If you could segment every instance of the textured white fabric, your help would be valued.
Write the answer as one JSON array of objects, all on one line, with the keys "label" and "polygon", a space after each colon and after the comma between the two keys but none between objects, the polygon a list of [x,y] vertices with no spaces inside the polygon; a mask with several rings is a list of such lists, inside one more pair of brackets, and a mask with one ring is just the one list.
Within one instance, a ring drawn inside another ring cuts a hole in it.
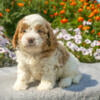
[{"label": "textured white fabric", "polygon": [[[53,89],[49,91],[39,91],[31,84],[32,88],[31,86],[28,90],[22,91],[14,91],[12,88],[14,81],[15,83],[16,75],[16,67],[7,68],[9,67],[1,68],[0,71],[0,100],[100,100],[100,63],[91,64],[81,63],[80,67],[80,71],[83,73],[83,77],[79,84],[77,85],[72,85],[71,87],[63,89],[56,87]],[[38,83],[34,84],[37,85],[37,84]]]}]

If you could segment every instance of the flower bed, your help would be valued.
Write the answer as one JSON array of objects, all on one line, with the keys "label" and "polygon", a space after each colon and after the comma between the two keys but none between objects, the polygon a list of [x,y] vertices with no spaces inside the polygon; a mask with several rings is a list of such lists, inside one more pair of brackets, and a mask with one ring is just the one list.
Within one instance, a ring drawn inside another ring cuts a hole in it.
[{"label": "flower bed", "polygon": [[[0,16],[1,25],[3,25],[4,26],[6,31],[5,32],[6,35],[11,38],[13,35],[15,30],[16,24],[23,16],[34,13],[39,13],[43,16],[49,21],[51,22],[51,26],[54,28],[54,32],[59,31],[57,37],[59,41],[65,45],[67,49],[71,51],[80,61],[85,62],[99,62],[100,60],[100,4],[95,0],[9,0],[9,2],[4,1],[1,3]],[[6,7],[2,5],[4,5],[5,3]]]},{"label": "flower bed", "polygon": [[[87,63],[92,62],[99,62],[100,60],[100,50],[99,45],[100,47],[100,42],[97,40],[93,40],[93,41],[87,38],[84,39],[82,36],[82,33],[80,29],[78,28],[74,29],[70,29],[67,31],[64,29],[59,30],[59,29],[54,30],[54,32],[60,31],[58,35],[57,36],[58,41],[70,50],[81,62],[89,62]],[[74,32],[72,33],[74,34],[70,34],[70,31]]]},{"label": "flower bed", "polygon": [[9,66],[11,66],[15,64],[16,62],[15,61],[16,57],[11,45],[10,41],[6,38],[2,31],[3,29],[3,27],[0,27],[0,67]]}]

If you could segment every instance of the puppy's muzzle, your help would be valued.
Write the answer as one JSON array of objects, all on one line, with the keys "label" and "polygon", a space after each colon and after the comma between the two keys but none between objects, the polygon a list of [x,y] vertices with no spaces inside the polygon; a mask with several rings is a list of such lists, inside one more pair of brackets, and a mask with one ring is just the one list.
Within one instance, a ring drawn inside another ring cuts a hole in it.
[{"label": "puppy's muzzle", "polygon": [[27,39],[28,43],[28,44],[32,45],[33,43],[34,45],[35,39],[33,38],[29,38]]}]

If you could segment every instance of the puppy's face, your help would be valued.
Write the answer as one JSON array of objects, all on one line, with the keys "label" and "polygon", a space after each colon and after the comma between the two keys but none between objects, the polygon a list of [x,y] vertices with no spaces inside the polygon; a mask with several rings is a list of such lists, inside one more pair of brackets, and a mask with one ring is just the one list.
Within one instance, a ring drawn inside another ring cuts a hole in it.
[{"label": "puppy's face", "polygon": [[56,39],[53,33],[52,29],[49,24],[44,18],[37,14],[32,14],[34,15],[29,15],[25,17],[21,20],[19,22],[17,26],[16,31],[13,38],[13,44],[14,48],[18,47],[22,48],[27,51],[35,52],[36,50],[36,52],[41,51],[52,48],[55,48],[56,46]]}]

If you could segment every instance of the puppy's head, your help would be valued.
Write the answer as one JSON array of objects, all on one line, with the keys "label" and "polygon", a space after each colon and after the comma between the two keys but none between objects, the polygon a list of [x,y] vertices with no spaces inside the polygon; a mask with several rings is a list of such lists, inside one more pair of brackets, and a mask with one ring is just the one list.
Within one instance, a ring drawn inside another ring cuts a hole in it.
[{"label": "puppy's head", "polygon": [[52,49],[56,48],[57,44],[56,38],[55,37],[53,33],[53,31],[50,25],[44,18],[37,14],[32,14],[34,15],[30,15],[26,16],[18,22],[18,23],[15,34],[14,33],[12,44],[13,42],[13,47],[16,48],[23,48],[23,50],[34,52],[35,51],[42,51],[50,49]]}]

